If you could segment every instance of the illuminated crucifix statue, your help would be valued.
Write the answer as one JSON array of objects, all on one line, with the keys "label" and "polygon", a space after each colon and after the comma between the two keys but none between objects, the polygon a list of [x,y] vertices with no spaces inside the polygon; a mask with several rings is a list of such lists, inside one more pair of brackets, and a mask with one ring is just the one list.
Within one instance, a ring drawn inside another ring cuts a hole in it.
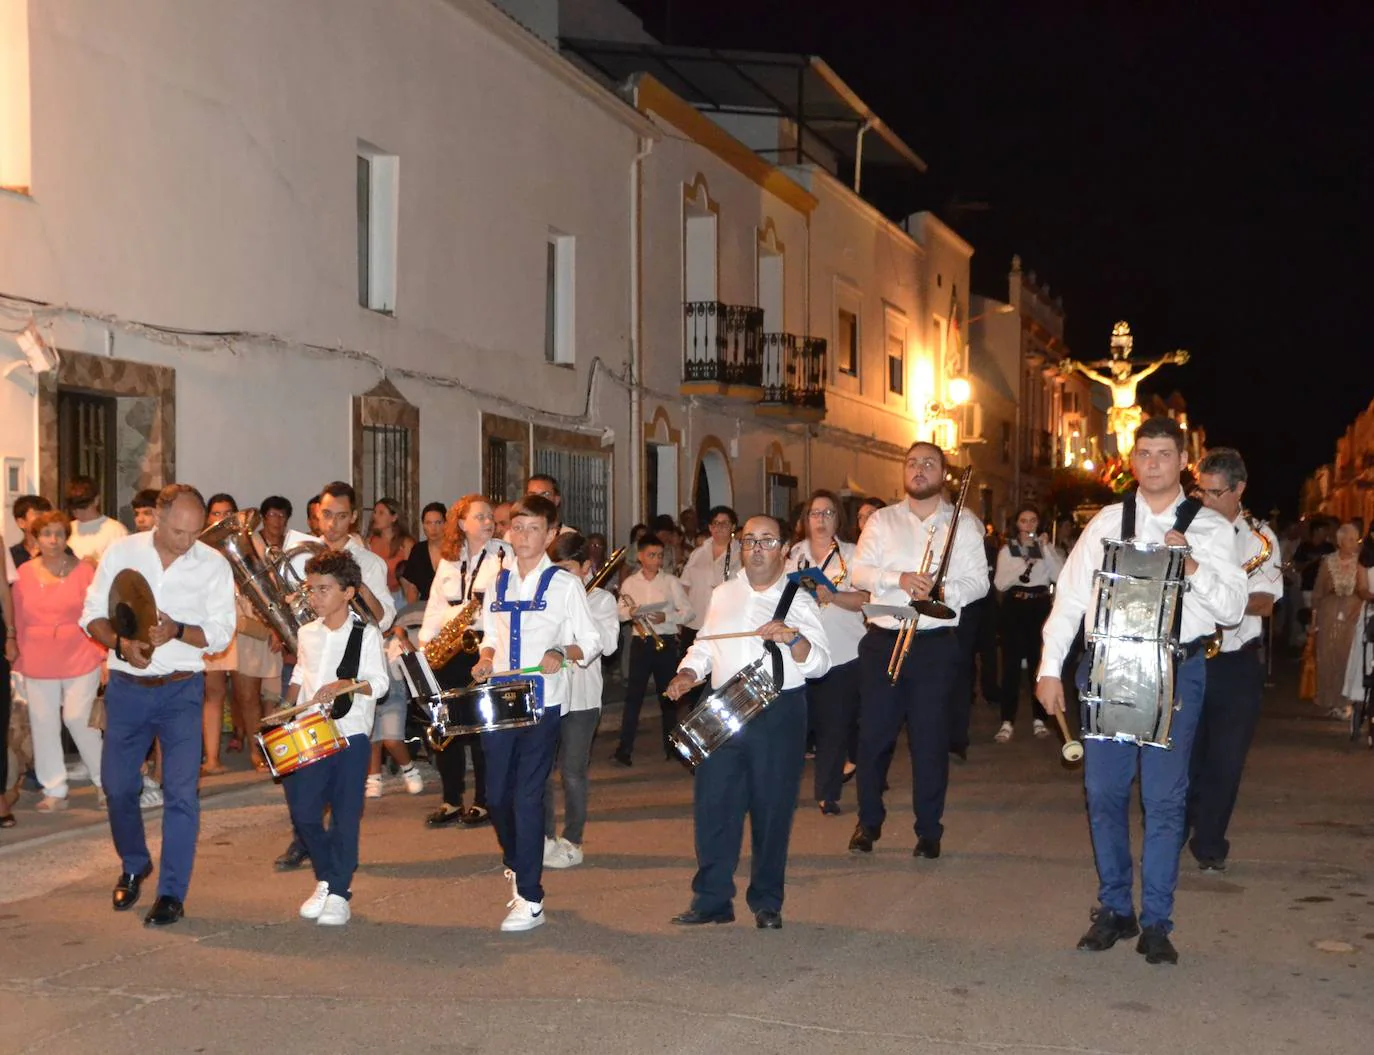
[{"label": "illuminated crucifix statue", "polygon": [[[1108,418],[1108,427],[1115,435],[1118,455],[1125,459],[1133,447],[1134,432],[1143,421],[1143,412],[1137,401],[1137,389],[1140,382],[1164,365],[1183,365],[1189,360],[1189,353],[1183,349],[1171,352],[1133,372],[1133,365],[1130,358],[1133,342],[1128,323],[1120,321],[1113,328],[1111,343],[1111,358],[1086,364],[1069,359],[1064,360],[1058,365],[1061,373],[1068,375],[1076,371],[1111,390],[1113,402]],[[1111,373],[1103,375],[1090,367],[1106,367]]]}]

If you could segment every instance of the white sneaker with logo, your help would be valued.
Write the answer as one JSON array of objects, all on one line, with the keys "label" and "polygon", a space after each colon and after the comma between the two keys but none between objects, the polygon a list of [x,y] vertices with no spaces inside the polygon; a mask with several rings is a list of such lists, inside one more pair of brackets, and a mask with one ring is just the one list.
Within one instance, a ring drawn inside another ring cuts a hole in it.
[{"label": "white sneaker with logo", "polygon": [[150,786],[145,777],[145,784],[140,796],[140,809],[150,809],[160,807],[164,804],[163,792],[160,786],[154,783]]},{"label": "white sneaker with logo", "polygon": [[1011,740],[1014,732],[1012,723],[1007,721],[1003,721],[999,729],[995,735],[994,740],[999,743],[1005,743]]},{"label": "white sneaker with logo", "polygon": [[521,932],[531,930],[544,924],[545,918],[542,903],[528,902],[517,893],[515,872],[507,869],[503,875],[510,880],[512,888],[512,899],[506,903],[510,911],[500,925],[501,932]]},{"label": "white sneaker with logo", "polygon": [[400,774],[404,781],[407,792],[412,795],[417,795],[422,793],[424,789],[424,779],[417,766],[413,762],[401,769]]},{"label": "white sneaker with logo", "polygon": [[[570,868],[583,862],[583,852],[580,846],[572,843],[565,838],[561,837],[556,840],[546,840],[546,848],[544,860],[545,867],[556,868]],[[553,842],[553,850],[549,851],[548,842]]]},{"label": "white sneaker with logo", "polygon": [[1032,730],[1033,734],[1036,738],[1044,738],[1050,735],[1050,731],[1043,720],[1038,719],[1033,720],[1033,726]]},{"label": "white sneaker with logo", "polygon": [[325,881],[318,881],[312,895],[303,902],[299,910],[300,917],[309,920],[318,920],[323,910],[329,894],[329,884]]},{"label": "white sneaker with logo", "polygon": [[382,797],[382,779],[380,774],[369,774],[366,779],[365,792],[365,797],[371,799],[378,799]]},{"label": "white sneaker with logo", "polygon": [[351,916],[350,902],[342,896],[331,894],[327,894],[317,919],[318,925],[335,926],[341,926],[347,924]]}]

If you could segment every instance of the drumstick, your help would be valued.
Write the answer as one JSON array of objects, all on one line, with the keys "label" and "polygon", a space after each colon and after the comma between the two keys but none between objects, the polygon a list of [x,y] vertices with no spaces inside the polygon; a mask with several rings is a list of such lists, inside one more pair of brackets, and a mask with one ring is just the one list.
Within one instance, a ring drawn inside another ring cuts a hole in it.
[{"label": "drumstick", "polygon": [[1066,762],[1076,763],[1082,760],[1084,752],[1083,745],[1072,737],[1063,712],[1056,712],[1055,717],[1065,741],[1060,754]]},{"label": "drumstick", "polygon": [[[695,640],[702,641],[706,641],[736,639],[759,636],[760,630],[754,630],[752,631],[746,631],[704,635],[697,635]],[[795,627],[789,629],[796,633]]]},{"label": "drumstick", "polygon": [[[275,712],[264,717],[261,721],[261,726],[277,725],[289,718],[318,705],[319,700],[311,699],[305,703]],[[362,681],[351,681],[334,693],[336,697],[344,693],[354,691],[368,683]]]},{"label": "drumstick", "polygon": [[[515,676],[537,673],[541,673],[542,669],[542,665],[536,664],[522,668],[490,673],[483,680],[488,680],[496,678]],[[561,669],[567,665],[565,661],[560,668]]]}]

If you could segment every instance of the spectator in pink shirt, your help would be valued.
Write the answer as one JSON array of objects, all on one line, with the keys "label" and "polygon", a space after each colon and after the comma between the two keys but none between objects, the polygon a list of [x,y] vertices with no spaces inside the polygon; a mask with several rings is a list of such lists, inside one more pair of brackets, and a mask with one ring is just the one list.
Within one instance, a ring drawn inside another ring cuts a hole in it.
[{"label": "spectator in pink shirt", "polygon": [[38,557],[22,565],[12,591],[19,653],[14,670],[24,676],[30,713],[36,774],[45,794],[36,807],[40,812],[54,812],[68,808],[67,774],[61,732],[66,726],[98,790],[101,786],[102,733],[88,726],[106,650],[91,640],[79,625],[84,598],[96,571],[91,563],[77,559],[67,549],[69,529],[65,515],[55,511],[41,514],[31,526],[39,548]]}]

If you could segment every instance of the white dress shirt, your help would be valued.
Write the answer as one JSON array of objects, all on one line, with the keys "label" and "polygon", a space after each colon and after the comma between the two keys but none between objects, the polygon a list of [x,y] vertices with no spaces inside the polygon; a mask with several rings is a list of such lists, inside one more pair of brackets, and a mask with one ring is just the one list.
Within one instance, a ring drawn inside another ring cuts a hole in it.
[{"label": "white dress shirt", "polygon": [[[431,641],[454,615],[454,605],[459,606],[474,595],[484,595],[490,591],[498,573],[504,567],[513,565],[513,553],[509,545],[492,538],[475,557],[469,558],[465,541],[458,561],[441,559],[437,567],[417,638],[422,645]],[[472,630],[482,630],[484,612],[480,609],[472,625]]]},{"label": "white dress shirt", "polygon": [[[1239,623],[1248,597],[1246,579],[1236,555],[1234,527],[1215,511],[1200,509],[1185,534],[1198,569],[1187,579],[1187,588],[1182,595],[1180,643],[1193,641],[1213,632],[1217,626]],[[1118,503],[1099,510],[1078,538],[1058,580],[1054,605],[1043,629],[1043,651],[1038,677],[1061,677],[1064,663],[1092,597],[1094,572],[1101,568],[1104,556],[1103,539],[1120,539],[1123,505]],[[1153,513],[1145,501],[1136,496],[1127,499],[1137,502],[1136,539],[1142,542],[1163,543],[1165,534],[1173,529],[1177,506],[1185,499],[1181,489],[1160,514]]]},{"label": "white dress shirt", "polygon": [[99,562],[110,545],[129,534],[123,524],[112,518],[103,515],[93,520],[85,522],[72,520],[70,526],[68,546],[78,558]]},{"label": "white dress shirt", "polygon": [[714,543],[710,539],[692,551],[686,563],[680,578],[691,602],[692,614],[690,618],[683,621],[683,625],[691,629],[699,629],[705,617],[712,591],[729,577],[738,574],[741,568],[741,554],[738,542],[732,539],[718,558],[714,556]]},{"label": "white dress shirt", "polygon": [[[350,534],[343,549],[354,557],[361,570],[363,583],[376,598],[382,609],[382,617],[378,625],[383,632],[390,628],[396,616],[396,605],[388,585],[388,569],[385,561],[370,550],[356,534]],[[288,529],[285,541],[288,550],[302,543],[313,542],[328,546],[323,538],[307,534],[293,529]],[[312,555],[308,553],[301,553],[292,562],[293,571],[303,580],[305,576],[304,567]]]},{"label": "white dress shirt", "polygon": [[605,590],[598,588],[586,593],[586,600],[599,641],[598,647],[568,668],[571,676],[570,698],[566,711],[579,711],[599,709],[602,705],[603,677],[601,657],[613,654],[619,646],[619,623],[616,598]]},{"label": "white dress shirt", "polygon": [[[663,604],[664,622],[652,624],[655,633],[661,637],[675,635],[681,625],[686,623],[692,618],[693,608],[685,587],[676,576],[660,570],[650,581],[641,569],[627,577],[622,584],[619,592],[618,611],[621,620],[630,620],[632,611],[637,606]],[[635,633],[647,637],[636,628]]]},{"label": "white dress shirt", "polygon": [[[923,521],[905,501],[876,510],[867,521],[851,562],[853,585],[870,592],[872,603],[896,606],[908,605],[912,599],[898,584],[903,573],[919,571],[929,544],[930,558],[929,574],[937,574],[948,534],[954,506],[942,500],[937,511]],[[949,619],[921,616],[920,630],[957,626],[963,607],[985,596],[990,588],[982,522],[968,510],[963,510],[943,586],[943,601],[956,613]],[[889,615],[872,619],[873,626],[896,630],[900,623]]]},{"label": "white dress shirt", "polygon": [[[744,573],[715,588],[701,631],[679,665],[679,672],[690,671],[699,679],[710,677],[713,689],[721,687],[743,668],[768,655],[763,638],[754,636],[708,641],[701,640],[705,636],[755,630],[772,620],[786,583],[784,574],[763,590],[755,590]],[[779,644],[784,673],[782,691],[803,687],[806,678],[819,678],[829,670],[831,665],[827,635],[815,603],[805,590],[797,590],[783,621],[794,627],[812,644],[805,661],[798,663],[785,645]],[[766,661],[764,667],[771,677],[771,661]]]},{"label": "white dress shirt", "polygon": [[[585,654],[593,654],[600,645],[600,636],[589,609],[584,586],[574,574],[563,571],[553,575],[545,596],[546,609],[520,612],[521,648],[518,666],[525,667],[540,663],[546,651],[555,646],[577,645]],[[493,671],[500,672],[517,667],[510,657],[510,634],[513,612],[498,612],[493,608],[499,601],[497,583],[484,596],[485,634],[481,647],[493,649]],[[514,565],[509,568],[505,601],[533,601],[543,571],[553,566],[545,554],[530,573],[522,579]],[[543,702],[546,709],[563,707],[570,699],[570,672],[566,667],[552,676],[533,674],[529,678],[544,678]]]},{"label": "white dress shirt", "polygon": [[159,610],[178,623],[202,627],[208,646],[202,649],[176,638],[153,650],[149,667],[139,670],[110,652],[108,656],[109,669],[140,677],[157,677],[179,672],[198,672],[204,669],[203,654],[225,651],[234,636],[237,618],[233,572],[227,561],[211,547],[199,541],[164,569],[162,560],[154,546],[154,531],[129,535],[112,543],[106,550],[85,599],[81,619],[82,628],[109,615],[109,593],[116,574],[126,569],[134,569],[146,579]]},{"label": "white dress shirt", "polygon": [[994,588],[1002,593],[1014,588],[1029,589],[1047,587],[1055,584],[1065,561],[1058,549],[1051,543],[1041,543],[1037,542],[1041,556],[1030,561],[1030,572],[1028,581],[1022,582],[1020,577],[1026,570],[1030,546],[1019,544],[1023,555],[1018,557],[1012,554],[1009,545],[1004,545],[998,553],[993,582]]},{"label": "white dress shirt", "polygon": [[[864,618],[860,612],[847,610],[832,603],[817,606],[820,621],[826,630],[831,666],[836,667],[857,659],[859,643],[865,632]],[[819,567],[840,593],[856,591],[852,579],[855,545],[840,540],[838,553],[832,557],[829,551],[817,561],[806,539],[792,546],[785,567],[787,572],[813,567]],[[840,570],[842,562],[845,567],[842,575]]]},{"label": "white dress shirt", "polygon": [[[290,683],[301,687],[296,701],[300,705],[311,700],[320,687],[338,680],[337,671],[357,618],[351,612],[340,628],[331,631],[320,618],[311,621],[299,630],[297,661]],[[368,682],[371,695],[352,693],[352,705],[347,714],[336,720],[341,734],[346,737],[362,734],[370,735],[373,726],[376,704],[388,691],[390,679],[380,632],[375,625],[364,624],[358,672],[354,680]]]},{"label": "white dress shirt", "polygon": [[[1267,524],[1260,523],[1259,529],[1269,541],[1271,549],[1269,558],[1249,574],[1247,588],[1250,595],[1264,594],[1279,600],[1284,595],[1280,553],[1277,538]],[[1221,652],[1235,652],[1262,634],[1262,619],[1259,615],[1247,614],[1236,625],[1223,627]],[[1232,524],[1237,547],[1237,559],[1243,565],[1262,551],[1262,544],[1242,515],[1238,515]]]}]

